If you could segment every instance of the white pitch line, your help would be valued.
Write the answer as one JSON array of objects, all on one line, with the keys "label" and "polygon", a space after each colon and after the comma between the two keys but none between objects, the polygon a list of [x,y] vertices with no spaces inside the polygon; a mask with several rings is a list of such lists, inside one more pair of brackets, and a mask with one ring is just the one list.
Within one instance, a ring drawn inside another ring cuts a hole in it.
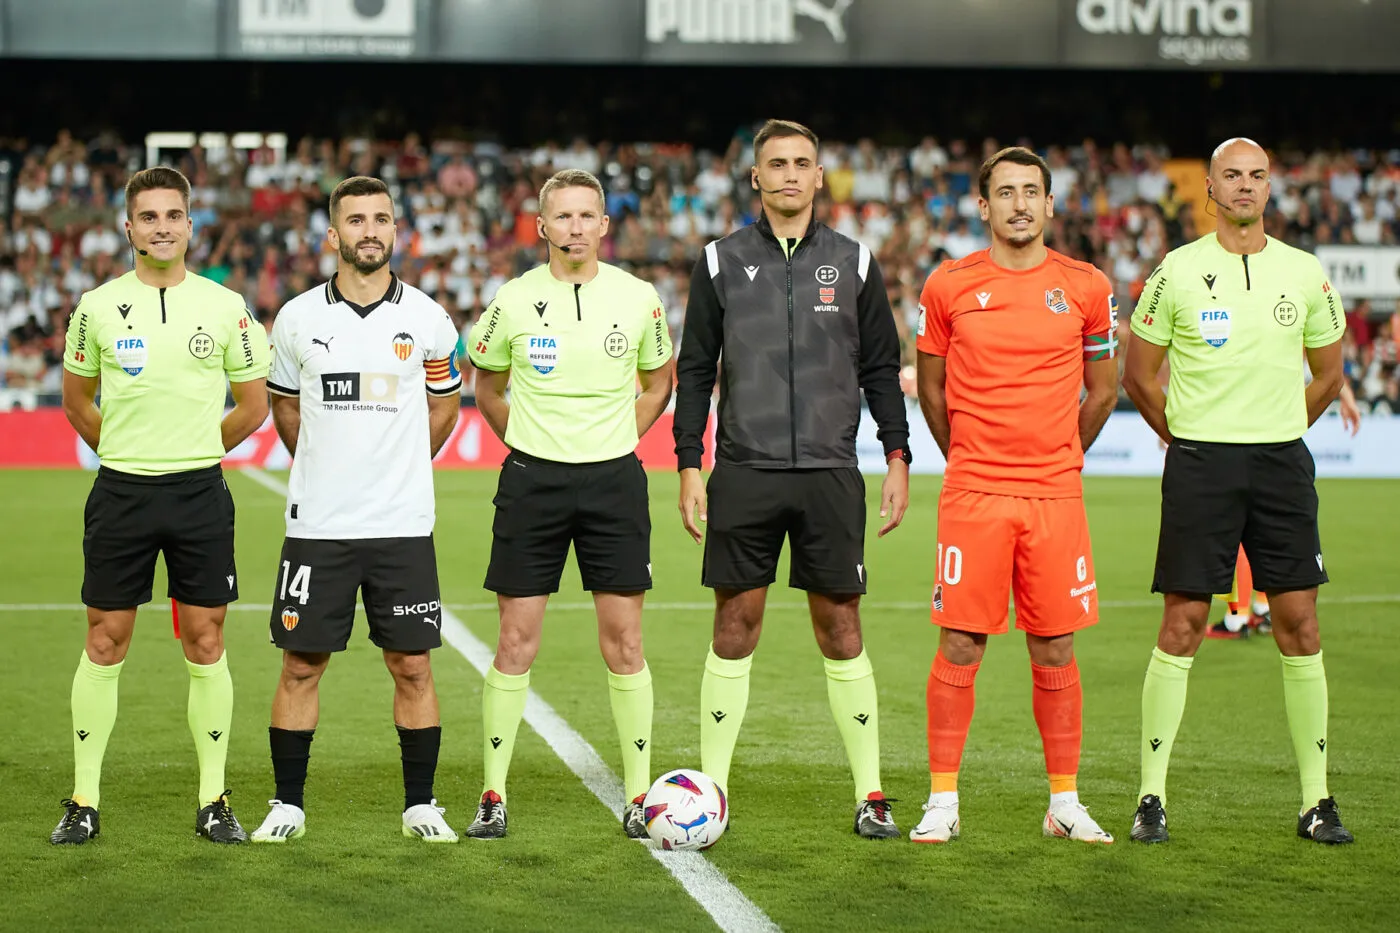
[{"label": "white pitch line", "polygon": [[283,483],[260,468],[252,466],[245,466],[238,471],[265,488],[281,496],[286,496],[288,492],[287,486]]},{"label": "white pitch line", "polygon": [[[781,933],[780,928],[703,856],[695,852],[670,852],[648,848],[653,857],[662,864],[720,928],[727,933]],[[528,689],[524,719],[586,787],[621,822],[625,787],[593,747],[533,689]],[[494,656],[492,649],[474,635],[457,616],[444,605],[442,631],[443,639],[461,654],[484,679]],[[258,468],[246,467],[241,471],[248,477],[273,492],[286,496],[287,486]],[[481,604],[480,609],[496,610],[495,603]],[[247,606],[268,612],[269,606]]]},{"label": "white pitch line", "polygon": [[[649,848],[650,854],[667,869],[723,931],[778,931],[777,925],[740,891],[712,864],[699,853],[667,851]],[[531,688],[527,695],[524,719],[597,799],[620,821],[625,794],[622,781],[614,774],[595,749]],[[493,650],[470,632],[456,615],[445,609],[443,613],[442,637],[454,648],[484,677],[493,661]]]}]

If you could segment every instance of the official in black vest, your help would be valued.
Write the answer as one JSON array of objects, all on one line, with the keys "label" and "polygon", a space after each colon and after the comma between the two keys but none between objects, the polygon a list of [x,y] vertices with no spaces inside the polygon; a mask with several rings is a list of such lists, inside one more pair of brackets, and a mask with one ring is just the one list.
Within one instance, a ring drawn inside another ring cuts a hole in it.
[{"label": "official in black vest", "polygon": [[[764,215],[755,223],[707,246],[693,271],[679,361],[674,431],[681,478],[680,510],[686,530],[704,546],[703,583],[716,592],[717,609],[702,687],[702,769],[727,790],[730,761],[747,703],[749,670],[761,630],[767,587],[774,582],[783,540],[791,540],[790,586],[807,591],[813,626],[825,663],[832,709],[852,766],[856,795],[855,833],[872,839],[899,835],[880,785],[877,701],[873,672],[863,646],[858,603],[867,586],[864,557],[865,489],[854,448],[864,390],[889,467],[881,492],[882,536],[900,523],[908,502],[908,424],[899,382],[899,342],[882,275],[868,248],[814,221],[813,201],[823,182],[816,134],[801,124],[770,119],[755,137],[751,186],[761,194]],[[722,352],[715,469],[706,485],[700,473],[705,430]]]}]

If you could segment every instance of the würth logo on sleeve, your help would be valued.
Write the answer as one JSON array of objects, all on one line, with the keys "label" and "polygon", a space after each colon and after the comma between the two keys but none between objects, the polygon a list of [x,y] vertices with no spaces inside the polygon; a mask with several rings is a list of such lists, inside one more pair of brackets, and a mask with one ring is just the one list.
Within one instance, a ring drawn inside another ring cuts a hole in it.
[{"label": "w\u00fcrth logo on sleeve", "polygon": [[826,304],[830,304],[835,301],[836,293],[835,288],[829,287],[821,287],[819,290],[819,297],[822,302]]},{"label": "w\u00fcrth logo on sleeve", "polygon": [[406,361],[412,353],[414,348],[414,341],[412,336],[405,332],[400,332],[394,335],[393,342],[393,349],[396,356],[402,361]]}]

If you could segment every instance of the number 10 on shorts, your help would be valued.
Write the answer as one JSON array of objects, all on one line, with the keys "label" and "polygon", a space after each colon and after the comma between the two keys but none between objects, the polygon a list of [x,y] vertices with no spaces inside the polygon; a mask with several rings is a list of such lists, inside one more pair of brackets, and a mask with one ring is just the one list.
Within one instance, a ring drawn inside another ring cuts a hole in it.
[{"label": "number 10 on shorts", "polygon": [[936,584],[956,585],[961,581],[963,565],[962,553],[959,547],[952,545],[946,546],[940,542],[938,546],[938,553],[936,573]]},{"label": "number 10 on shorts", "polygon": [[309,581],[311,569],[308,565],[298,565],[293,573],[290,561],[283,560],[281,565],[282,569],[281,580],[279,590],[279,599],[286,601],[289,595],[293,598],[297,599],[302,606],[307,605],[309,598]]}]

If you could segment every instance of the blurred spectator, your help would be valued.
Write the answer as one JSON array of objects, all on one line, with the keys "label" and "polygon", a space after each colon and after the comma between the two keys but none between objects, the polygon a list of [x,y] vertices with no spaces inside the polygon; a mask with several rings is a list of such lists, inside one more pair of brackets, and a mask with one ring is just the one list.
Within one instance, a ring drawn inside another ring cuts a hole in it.
[{"label": "blurred spectator", "polygon": [[[613,232],[604,244],[605,257],[655,283],[678,342],[691,269],[704,244],[755,220],[760,206],[749,181],[751,129],[744,129],[721,151],[699,151],[679,143],[548,142],[522,149],[407,134],[403,139],[295,139],[289,152],[192,149],[162,156],[182,168],[192,180],[190,266],[241,294],[266,327],[284,301],[334,272],[335,256],[324,243],[328,196],[338,182],[354,173],[378,175],[390,184],[401,213],[394,268],[405,281],[433,293],[463,329],[483,313],[502,282],[547,258],[535,232],[538,188],[553,170],[579,167],[601,176]],[[125,174],[145,162],[145,150],[105,133],[85,145],[64,131],[48,146],[19,142],[0,261],[0,385],[56,386],[61,377],[61,340],[68,313],[83,292],[131,267],[122,224]],[[909,364],[921,283],[939,262],[984,248],[988,241],[978,214],[976,177],[981,158],[1000,147],[1000,141],[925,137],[912,149],[890,148],[872,139],[823,141],[824,188],[817,214],[832,227],[867,244],[881,262]],[[1045,149],[1057,209],[1046,235],[1053,248],[1100,266],[1113,280],[1125,309],[1166,251],[1196,236],[1193,208],[1167,176],[1160,148],[1057,139]],[[1280,152],[1274,154],[1274,208],[1265,220],[1271,233],[1306,249],[1321,243],[1395,244],[1400,193],[1400,152]],[[1366,302],[1354,302],[1348,314],[1347,373],[1362,399],[1397,405],[1394,326]]]}]

